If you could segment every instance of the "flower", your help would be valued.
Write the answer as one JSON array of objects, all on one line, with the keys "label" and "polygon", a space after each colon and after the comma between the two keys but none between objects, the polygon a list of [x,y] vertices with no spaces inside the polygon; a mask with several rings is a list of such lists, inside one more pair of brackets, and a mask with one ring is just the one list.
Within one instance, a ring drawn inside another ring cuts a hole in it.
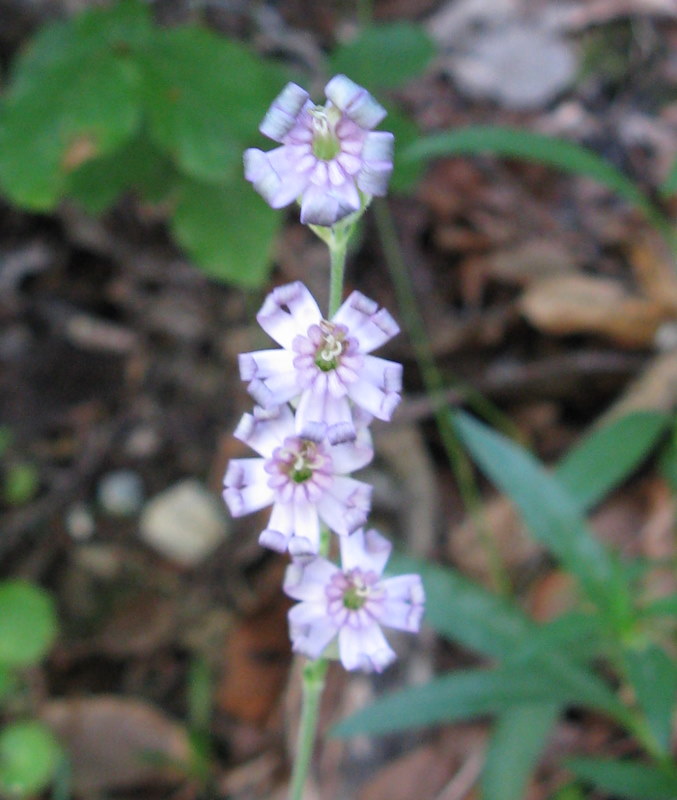
[{"label": "flower", "polygon": [[320,520],[339,535],[345,536],[364,524],[370,506],[371,486],[346,475],[366,465],[373,457],[371,438],[366,426],[361,426],[354,441],[332,445],[326,436],[326,424],[307,425],[300,433],[296,432],[293,412],[285,405],[268,412],[259,409],[242,417],[234,435],[260,454],[261,458],[231,459],[224,478],[224,499],[234,517],[238,517],[274,504],[267,528],[259,536],[259,544],[281,552],[288,548],[292,554],[317,553],[320,541]]},{"label": "flower", "polygon": [[290,82],[274,101],[260,126],[260,131],[269,138],[280,143],[281,147],[265,152],[255,148],[248,149],[244,154],[245,176],[273,208],[281,208],[300,198],[302,223],[329,226],[363,206],[360,192],[368,196],[385,194],[392,169],[394,137],[391,133],[371,130],[385,118],[386,112],[367,91],[341,74],[331,79],[324,89],[329,102],[324,106],[312,104],[306,90]]},{"label": "flower", "polygon": [[297,427],[302,428],[309,423],[324,422],[327,426],[327,436],[334,442],[355,436],[355,428],[349,400],[369,414],[383,420],[389,420],[400,399],[402,366],[395,362],[370,355],[371,351],[383,344],[399,332],[399,327],[390,314],[358,291],[353,291],[330,321],[323,319],[319,307],[306,287],[298,281],[277,288],[267,297],[257,317],[261,327],[284,348],[240,354],[239,363],[242,380],[249,381],[248,390],[260,406],[268,409],[300,396],[297,409]]},{"label": "flower", "polygon": [[287,569],[284,582],[284,592],[300,602],[289,611],[289,621],[293,650],[314,659],[320,657],[333,639],[337,636],[339,656],[344,667],[349,670],[382,671],[396,656],[382,633],[380,625],[411,632],[418,632],[423,613],[425,597],[420,575],[412,574],[382,579],[382,573],[391,551],[391,544],[375,530],[360,530],[340,540],[342,569],[321,556],[295,558]]}]

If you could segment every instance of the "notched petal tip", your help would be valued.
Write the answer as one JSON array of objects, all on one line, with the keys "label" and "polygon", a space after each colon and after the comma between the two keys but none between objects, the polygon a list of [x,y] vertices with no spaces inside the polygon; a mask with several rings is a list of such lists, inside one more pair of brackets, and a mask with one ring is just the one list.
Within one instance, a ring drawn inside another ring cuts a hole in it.
[{"label": "notched petal tip", "polygon": [[354,82],[344,75],[337,75],[331,79],[325,88],[325,93],[328,99],[362,128],[371,129],[380,123],[385,117],[387,112],[371,95],[368,91]]},{"label": "notched petal tip", "polygon": [[258,540],[260,545],[278,552],[283,553],[287,550],[288,537],[284,534],[278,531],[270,529],[265,529],[260,535]]},{"label": "notched petal tip", "polygon": [[261,133],[271,139],[280,142],[296,123],[298,115],[309,97],[308,93],[301,87],[290,81],[272,103],[259,128]]}]

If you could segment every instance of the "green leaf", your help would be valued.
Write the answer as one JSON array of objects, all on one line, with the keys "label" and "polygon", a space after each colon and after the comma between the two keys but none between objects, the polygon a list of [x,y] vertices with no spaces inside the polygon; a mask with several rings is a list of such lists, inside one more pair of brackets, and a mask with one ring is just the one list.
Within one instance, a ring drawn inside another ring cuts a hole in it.
[{"label": "green leaf", "polygon": [[26,503],[37,493],[39,486],[39,475],[35,465],[27,462],[22,462],[9,465],[6,474],[4,490],[3,492],[5,501],[11,505],[20,505]]},{"label": "green leaf", "polygon": [[507,657],[529,638],[536,628],[535,624],[517,607],[468,579],[456,570],[394,553],[389,566],[389,574],[417,573],[421,575],[426,593],[426,622],[440,634],[469,648],[490,657],[499,658]]},{"label": "green leaf", "polygon": [[568,141],[529,131],[497,126],[471,126],[428,136],[411,145],[403,155],[403,159],[416,161],[445,156],[491,154],[503,157],[524,159],[586,176],[599,182],[639,209],[655,227],[668,236],[672,235],[671,224],[634,182],[609,162],[586,148]]},{"label": "green leaf", "polygon": [[242,170],[242,153],[245,143],[254,136],[268,106],[279,90],[284,79],[282,73],[255,56],[242,45],[198,27],[186,26],[159,33],[142,54],[144,96],[150,119],[150,135],[154,142],[175,160],[180,169],[198,180],[216,183],[231,179]]},{"label": "green leaf", "polygon": [[[582,659],[588,654],[580,651],[586,646],[580,642],[568,651],[556,648],[568,636],[583,635],[588,645],[590,632],[598,627],[593,618],[578,619],[573,625],[556,621],[546,626],[538,626],[520,609],[470,581],[451,568],[434,565],[420,560],[394,555],[388,569],[395,574],[413,572],[421,575],[426,593],[426,622],[442,635],[490,657],[506,659],[521,669],[528,669],[548,677],[551,682],[566,685],[579,703],[603,710],[618,718],[623,718],[626,712],[611,690],[590,670],[570,657]],[[593,647],[600,637],[592,637]]]},{"label": "green leaf", "polygon": [[556,477],[579,507],[580,512],[589,510],[611,490],[628,476],[649,453],[665,430],[670,418],[668,414],[651,411],[640,411],[618,419],[605,426],[594,430],[558,463],[555,473]]},{"label": "green leaf", "polygon": [[215,186],[186,180],[181,186],[180,197],[172,222],[172,229],[177,239],[196,263],[210,276],[246,288],[257,288],[264,284],[269,274],[273,242],[282,222],[281,215],[269,208],[244,180],[240,178],[224,186]]},{"label": "green leaf", "polygon": [[0,702],[14,691],[16,684],[16,678],[12,669],[0,663]]},{"label": "green leaf", "polygon": [[677,795],[677,775],[670,773],[636,762],[578,758],[567,760],[566,765],[576,776],[592,784],[597,788],[628,800],[673,800]]},{"label": "green leaf", "polygon": [[0,581],[0,665],[19,667],[39,662],[52,645],[57,631],[57,619],[52,599],[45,591],[31,583],[18,579]]},{"label": "green leaf", "polygon": [[29,720],[10,724],[0,734],[0,794],[18,797],[25,797],[34,795],[43,790],[50,782],[61,756],[61,748],[49,728],[39,721]]},{"label": "green leaf", "polygon": [[461,670],[436,678],[423,685],[412,687],[385,695],[369,707],[342,721],[332,729],[332,734],[343,737],[359,734],[382,734],[439,723],[469,719],[503,712],[534,703],[568,703],[575,700],[570,686],[563,682],[553,682],[552,678],[541,671],[522,667],[515,669],[509,668]]},{"label": "green leaf", "polygon": [[329,57],[329,71],[333,74],[345,74],[357,83],[373,91],[402,85],[423,72],[434,54],[435,48],[431,39],[420,25],[401,21],[387,23],[375,24],[365,28],[351,41],[336,48]]},{"label": "green leaf", "polygon": [[393,133],[395,137],[394,168],[390,183],[390,190],[399,193],[408,193],[416,183],[423,171],[423,164],[419,162],[405,161],[399,156],[410,144],[418,139],[420,135],[419,127],[407,116],[394,106],[386,102],[384,106],[388,110],[388,115],[382,124],[382,128]]},{"label": "green leaf", "polygon": [[561,705],[554,703],[524,705],[507,711],[500,715],[493,729],[486,755],[482,781],[482,800],[524,800],[528,779],[546,743],[550,732],[556,722],[561,710]]},{"label": "green leaf", "polygon": [[631,685],[634,690],[638,704],[645,714],[650,729],[659,746],[667,755],[670,746],[672,730],[672,724],[677,694],[677,666],[664,650],[650,643],[643,650],[627,649],[624,653],[624,660],[627,674]]},{"label": "green leaf", "polygon": [[665,180],[661,186],[660,190],[664,197],[668,197],[676,192],[677,192],[677,160],[676,158]]},{"label": "green leaf", "polygon": [[[126,22],[139,25],[139,19],[133,14],[120,16],[120,10],[138,9],[137,3],[123,3],[120,8],[98,9],[49,29],[36,40],[16,68],[13,82],[4,100],[0,117],[0,185],[15,203],[36,210],[44,210],[53,207],[61,194],[67,174],[88,160],[112,152],[133,135],[140,121],[139,73],[121,29]],[[117,21],[111,28],[106,24],[110,21]],[[111,36],[117,30],[120,36]]]},{"label": "green leaf", "polygon": [[171,162],[144,136],[137,136],[113,154],[88,162],[71,174],[68,180],[68,193],[89,213],[98,214],[109,208],[124,191],[137,190],[144,199],[153,202],[159,202],[167,197],[177,182],[178,176]]},{"label": "green leaf", "polygon": [[628,612],[626,607],[631,605],[621,572],[608,552],[589,530],[580,515],[577,505],[555,477],[549,474],[535,458],[521,447],[462,412],[453,414],[453,422],[460,436],[481,468],[493,482],[515,502],[533,536],[559,558],[568,570],[578,577],[584,590],[595,603],[618,622]]},{"label": "green leaf", "polygon": [[642,609],[641,613],[646,616],[661,616],[666,615],[668,616],[677,615],[677,593],[663,596],[652,601]]}]

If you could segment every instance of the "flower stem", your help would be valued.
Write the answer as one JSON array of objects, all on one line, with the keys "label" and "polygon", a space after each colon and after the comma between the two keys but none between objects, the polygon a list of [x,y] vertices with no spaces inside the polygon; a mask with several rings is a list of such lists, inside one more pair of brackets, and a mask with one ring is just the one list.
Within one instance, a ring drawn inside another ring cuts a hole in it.
[{"label": "flower stem", "polygon": [[310,662],[304,666],[303,675],[303,688],[302,711],[298,736],[298,742],[292,777],[289,800],[301,800],[308,774],[314,747],[319,713],[320,701],[325,679],[328,663],[326,659],[321,658]]},{"label": "flower stem", "polygon": [[329,243],[330,259],[331,259],[330,270],[330,290],[328,314],[330,320],[337,311],[341,304],[343,293],[346,257],[348,237],[333,235]]}]

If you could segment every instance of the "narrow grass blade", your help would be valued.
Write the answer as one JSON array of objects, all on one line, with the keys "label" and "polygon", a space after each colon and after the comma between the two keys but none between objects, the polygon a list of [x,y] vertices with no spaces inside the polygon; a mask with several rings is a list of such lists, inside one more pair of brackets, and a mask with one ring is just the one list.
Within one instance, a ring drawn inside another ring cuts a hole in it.
[{"label": "narrow grass blade", "polygon": [[636,762],[625,761],[621,762],[603,759],[586,759],[581,758],[568,760],[565,764],[576,776],[592,784],[597,788],[621,798],[629,800],[674,800],[677,796],[677,774],[668,772]]}]

